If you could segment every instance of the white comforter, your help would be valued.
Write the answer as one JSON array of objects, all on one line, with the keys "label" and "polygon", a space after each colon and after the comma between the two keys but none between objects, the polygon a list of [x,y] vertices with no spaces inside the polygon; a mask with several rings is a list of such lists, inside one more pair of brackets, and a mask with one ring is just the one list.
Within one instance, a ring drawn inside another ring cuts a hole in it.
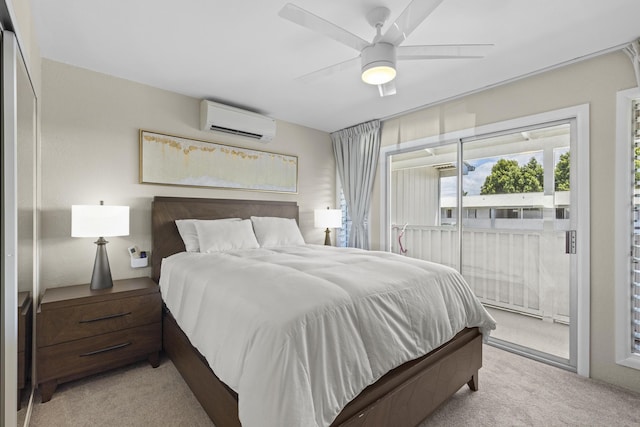
[{"label": "white comforter", "polygon": [[216,375],[239,395],[239,418],[244,427],[328,426],[347,403],[368,386],[394,367],[425,354],[447,341],[465,327],[478,326],[485,335],[495,327],[495,322],[474,296],[461,276],[451,268],[390,253],[308,245],[273,249],[257,249],[213,254],[179,253],[163,260],[160,282],[163,299],[192,344],[205,356]]}]

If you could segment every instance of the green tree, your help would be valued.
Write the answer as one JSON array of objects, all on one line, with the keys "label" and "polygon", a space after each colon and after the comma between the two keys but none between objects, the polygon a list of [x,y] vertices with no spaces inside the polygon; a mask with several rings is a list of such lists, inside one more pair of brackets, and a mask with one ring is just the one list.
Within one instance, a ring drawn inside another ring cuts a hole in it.
[{"label": "green tree", "polygon": [[557,164],[554,171],[555,191],[570,191],[570,152],[568,151],[561,155]]},{"label": "green tree", "polygon": [[544,171],[542,165],[541,166],[533,156],[528,163],[521,167],[521,174],[518,187],[520,193],[533,192],[540,192],[544,191]]},{"label": "green tree", "polygon": [[543,191],[543,181],[544,171],[542,167],[533,156],[527,164],[521,167],[516,160],[499,159],[492,168],[491,172],[485,179],[480,191],[480,195],[514,193],[537,192]]},{"label": "green tree", "polygon": [[494,194],[515,193],[517,192],[517,183],[520,176],[520,169],[517,161],[513,160],[499,159],[497,163],[492,167],[491,174],[486,177],[484,183],[481,188],[480,195]]}]

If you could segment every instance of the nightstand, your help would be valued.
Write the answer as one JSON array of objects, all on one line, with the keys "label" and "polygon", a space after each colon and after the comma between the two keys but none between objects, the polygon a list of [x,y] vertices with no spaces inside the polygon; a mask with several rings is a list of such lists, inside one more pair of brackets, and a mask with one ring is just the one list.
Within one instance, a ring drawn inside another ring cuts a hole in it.
[{"label": "nightstand", "polygon": [[17,309],[18,315],[18,367],[17,374],[18,380],[17,389],[17,405],[18,411],[21,407],[21,402],[22,392],[29,376],[29,370],[31,366],[32,330],[32,301],[30,292],[26,291],[18,293],[18,305]]},{"label": "nightstand", "polygon": [[147,358],[154,368],[158,366],[161,346],[161,296],[157,284],[147,277],[113,281],[113,288],[91,291],[88,284],[47,289],[42,297],[36,317],[37,341],[37,363],[38,381],[43,403],[50,400],[58,384],[124,365]]}]

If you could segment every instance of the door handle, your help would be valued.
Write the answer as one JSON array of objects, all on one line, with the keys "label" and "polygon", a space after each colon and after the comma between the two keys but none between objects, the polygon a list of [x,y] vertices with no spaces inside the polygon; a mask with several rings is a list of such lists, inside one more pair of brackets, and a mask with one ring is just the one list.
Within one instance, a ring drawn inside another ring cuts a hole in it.
[{"label": "door handle", "polygon": [[565,253],[568,254],[576,254],[576,230],[567,230],[565,233]]}]

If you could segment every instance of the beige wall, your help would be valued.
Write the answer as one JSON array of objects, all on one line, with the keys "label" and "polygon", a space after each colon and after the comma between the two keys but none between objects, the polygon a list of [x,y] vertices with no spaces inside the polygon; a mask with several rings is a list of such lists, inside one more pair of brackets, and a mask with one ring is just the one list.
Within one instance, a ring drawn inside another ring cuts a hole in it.
[{"label": "beige wall", "polygon": [[[200,100],[45,59],[42,63],[42,157],[41,290],[51,287],[90,282],[96,247],[91,239],[70,237],[70,210],[72,204],[95,204],[102,200],[107,204],[128,205],[131,209],[130,236],[109,238],[108,252],[113,279],[150,275],[150,269],[131,269],[126,248],[136,243],[141,250],[151,250],[151,203],[153,195],[213,198],[270,199],[299,202],[300,210],[300,226],[306,241],[310,243],[323,243],[324,232],[313,228],[313,209],[335,204],[335,169],[329,134],[285,122],[278,121],[276,138],[268,144],[199,130],[199,104]],[[201,188],[173,187],[138,183],[139,164],[138,147],[139,129],[148,130],[299,156],[299,191],[298,195]]]},{"label": "beige wall", "polygon": [[[616,91],[637,86],[630,61],[621,51],[605,55],[557,69],[423,110],[388,120],[383,123],[382,145],[386,146],[415,139],[493,123],[586,103],[590,104],[590,146],[591,256],[591,377],[640,392],[640,371],[620,366],[614,363],[614,242],[613,235],[614,177],[615,121]],[[372,241],[375,248],[380,246],[380,180],[378,176],[372,202]]]}]

